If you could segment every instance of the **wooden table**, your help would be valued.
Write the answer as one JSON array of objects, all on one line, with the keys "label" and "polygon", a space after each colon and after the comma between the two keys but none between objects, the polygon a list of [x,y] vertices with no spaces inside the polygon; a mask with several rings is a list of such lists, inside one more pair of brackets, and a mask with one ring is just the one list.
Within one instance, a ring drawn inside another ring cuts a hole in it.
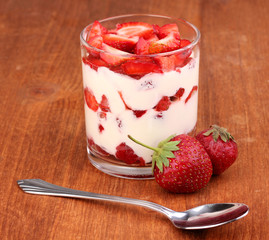
[{"label": "wooden table", "polygon": [[[119,0],[87,0],[76,1],[67,0],[55,1],[47,0],[9,1],[1,0],[0,6],[0,154],[0,238],[20,240],[41,239],[210,239],[245,239],[258,240],[269,239],[269,209],[268,118],[269,48],[268,42],[269,4],[267,0],[248,1],[226,0],[201,1],[195,0],[169,1],[154,0],[150,1],[135,0],[131,1]],[[185,18],[197,26],[202,32],[201,50],[198,131],[212,124],[219,124],[229,129],[236,139],[239,147],[239,155],[235,164],[223,174],[217,177],[213,177],[207,187],[193,194],[174,194],[164,191],[152,180],[142,181],[121,179],[106,175],[94,168],[88,161],[86,151],[79,36],[83,27],[94,20],[127,13],[150,13]],[[59,185],[94,192],[148,200],[176,210],[184,210],[201,204],[217,202],[244,202],[251,208],[248,216],[236,222],[209,230],[191,231],[184,231],[174,228],[166,218],[157,213],[142,208],[119,204],[24,194],[18,187],[16,181],[24,178],[40,178]]]}]

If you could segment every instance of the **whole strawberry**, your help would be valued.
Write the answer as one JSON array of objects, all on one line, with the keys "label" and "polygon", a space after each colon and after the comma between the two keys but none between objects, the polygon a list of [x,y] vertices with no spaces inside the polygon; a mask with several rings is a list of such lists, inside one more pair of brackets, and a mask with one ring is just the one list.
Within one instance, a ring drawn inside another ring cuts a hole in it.
[{"label": "whole strawberry", "polygon": [[211,159],[213,167],[213,174],[218,175],[222,173],[227,169],[234,163],[236,159],[238,154],[238,150],[237,145],[232,135],[224,128],[213,124],[210,128],[199,133],[196,137],[204,147]]},{"label": "whole strawberry", "polygon": [[210,179],[212,174],[212,164],[208,155],[202,145],[194,138],[184,134],[178,136],[173,135],[158,144],[157,148],[150,147],[141,143],[129,136],[132,140],[141,145],[151,149],[154,151],[152,162],[153,173],[158,184],[165,189],[175,193],[187,193],[194,192],[206,186]]}]

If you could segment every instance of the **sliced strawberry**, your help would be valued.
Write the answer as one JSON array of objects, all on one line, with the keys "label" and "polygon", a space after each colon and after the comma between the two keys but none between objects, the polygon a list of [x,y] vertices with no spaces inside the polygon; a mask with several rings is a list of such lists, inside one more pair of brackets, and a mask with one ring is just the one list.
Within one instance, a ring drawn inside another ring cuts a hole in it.
[{"label": "sliced strawberry", "polygon": [[100,109],[104,112],[110,112],[110,109],[108,100],[106,96],[104,95],[102,95],[102,97],[101,101],[99,105]]},{"label": "sliced strawberry", "polygon": [[132,52],[135,46],[138,41],[138,37],[135,37],[131,38],[119,35],[113,34],[105,34],[104,36],[103,34],[103,39],[104,43],[110,46],[120,50],[128,52]]},{"label": "sliced strawberry", "polygon": [[83,57],[82,60],[85,64],[87,64],[92,68],[95,70],[96,70],[100,67],[108,67],[108,64],[102,60],[103,59],[93,57],[89,55],[88,57]]},{"label": "sliced strawberry", "polygon": [[184,93],[185,91],[185,89],[183,88],[179,88],[179,90],[175,93],[174,97],[177,97],[175,98],[180,99]]},{"label": "sliced strawberry", "polygon": [[98,154],[102,156],[109,156],[110,154],[108,153],[101,147],[94,142],[93,139],[88,139],[88,146],[91,151],[96,154]]},{"label": "sliced strawberry", "polygon": [[99,106],[98,107],[98,103],[93,93],[90,89],[86,87],[84,90],[84,95],[87,106],[91,109],[96,112],[97,111]]},{"label": "sliced strawberry", "polygon": [[148,52],[149,46],[149,42],[142,37],[140,37],[135,47],[135,51],[134,49],[135,54],[140,55],[144,55],[149,54],[149,50]]},{"label": "sliced strawberry", "polygon": [[98,126],[100,134],[101,133],[102,133],[104,129],[103,125],[99,124]]},{"label": "sliced strawberry", "polygon": [[185,39],[181,39],[180,42],[180,48],[182,48],[190,44],[191,42],[189,40]]},{"label": "sliced strawberry", "polygon": [[145,39],[152,35],[154,31],[152,25],[144,22],[128,22],[126,23],[118,24],[117,27],[117,34],[129,37],[139,36],[140,37],[144,37]]},{"label": "sliced strawberry", "polygon": [[152,24],[154,34],[159,35],[160,26],[156,24]]},{"label": "sliced strawberry", "polygon": [[177,60],[175,55],[173,55],[169,56],[157,57],[155,58],[158,63],[164,72],[171,71],[175,69],[177,62],[176,62]]},{"label": "sliced strawberry", "polygon": [[138,118],[142,117],[147,111],[148,110],[133,110],[134,115]]},{"label": "sliced strawberry", "polygon": [[162,72],[159,66],[151,61],[145,61],[136,59],[134,60],[128,61],[122,64],[121,66],[126,75],[130,75],[143,76],[149,73],[162,73]]},{"label": "sliced strawberry", "polygon": [[163,96],[162,98],[154,108],[155,110],[160,112],[165,111],[167,111],[168,110],[170,105],[171,105],[171,101],[169,97],[167,96]]},{"label": "sliced strawberry", "polygon": [[[190,56],[192,52],[192,49],[188,49],[186,50],[181,52],[177,54],[176,55],[176,65],[182,67],[186,65],[187,63],[185,62]],[[180,48],[182,48],[190,44],[191,42],[189,40],[183,39],[181,40],[180,41]]]},{"label": "sliced strawberry", "polygon": [[140,55],[145,55],[149,54],[149,44],[154,41],[158,41],[159,39],[156,34],[151,35],[146,41],[143,37],[140,37],[135,47],[135,54]]},{"label": "sliced strawberry", "polygon": [[125,52],[112,47],[104,43],[102,45],[102,50],[104,50],[105,51],[100,53],[100,58],[110,65],[115,66],[120,64],[128,60],[132,59],[132,56],[129,54]]},{"label": "sliced strawberry", "polygon": [[128,164],[138,164],[142,166],[146,165],[145,164],[145,162],[143,158],[136,155],[133,149],[130,147],[124,142],[123,142],[117,146],[116,149],[117,150],[115,155],[117,159],[118,159]]},{"label": "sliced strawberry", "polygon": [[123,97],[122,92],[118,91],[120,92],[118,92],[124,104],[126,109],[131,110],[131,109],[126,103]]},{"label": "sliced strawberry", "polygon": [[183,88],[179,88],[177,92],[172,96],[170,96],[170,100],[172,101],[176,101],[180,100],[185,91],[185,89]]},{"label": "sliced strawberry", "polygon": [[173,23],[172,24],[168,24],[164,25],[163,26],[159,28],[158,35],[160,39],[161,37],[161,39],[166,37],[167,36],[172,33],[175,37],[175,38],[179,40],[180,39],[180,35],[179,30],[177,24]]},{"label": "sliced strawberry", "polygon": [[89,38],[88,39],[93,37],[96,36],[100,36],[106,33],[107,31],[107,29],[101,25],[99,21],[95,21],[92,26],[90,31],[88,35]]},{"label": "sliced strawberry", "polygon": [[172,33],[164,38],[157,41],[154,41],[150,43],[149,48],[149,53],[153,54],[155,53],[159,53],[172,51],[180,48],[180,41],[176,39],[174,35]]},{"label": "sliced strawberry", "polygon": [[102,36],[96,35],[96,36],[89,38],[87,42],[89,42],[87,43],[93,47],[100,49],[101,49],[103,41],[103,40]]},{"label": "sliced strawberry", "polygon": [[159,39],[157,35],[156,34],[152,34],[147,40],[149,42],[158,41]]},{"label": "sliced strawberry", "polygon": [[195,87],[194,85],[191,91],[185,100],[185,103],[187,103],[194,93],[198,90],[198,86],[196,85]]},{"label": "sliced strawberry", "polygon": [[94,48],[101,49],[103,41],[103,38],[100,36],[97,35],[93,37],[88,39],[87,43],[91,46],[95,48],[87,47],[88,52],[92,55],[96,57],[99,57],[99,51],[94,49]]}]

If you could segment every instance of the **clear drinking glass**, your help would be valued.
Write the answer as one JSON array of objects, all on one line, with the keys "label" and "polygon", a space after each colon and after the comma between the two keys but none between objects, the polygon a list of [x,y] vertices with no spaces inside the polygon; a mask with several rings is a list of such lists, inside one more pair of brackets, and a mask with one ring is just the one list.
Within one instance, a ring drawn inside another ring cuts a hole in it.
[{"label": "clear drinking glass", "polygon": [[[173,134],[194,134],[197,120],[198,92],[199,62],[200,48],[199,50],[200,32],[196,27],[185,20],[156,15],[133,14],[113,17],[98,21],[113,33],[117,24],[129,22],[144,22],[160,26],[176,22],[180,33],[180,39],[190,40],[190,44],[177,50],[162,53],[142,55],[130,54],[116,54],[95,48],[88,43],[88,36],[93,23],[84,28],[80,35],[84,94],[85,118],[88,156],[91,163],[100,170],[111,175],[125,178],[142,179],[148,179],[153,178],[151,166],[151,156],[153,152],[131,141],[128,137],[128,134],[148,145],[155,146],[161,141]],[[146,64],[145,73],[135,73],[135,68],[131,68],[131,72],[126,70],[130,61],[140,66],[140,64]],[[118,64],[110,64],[109,60],[118,58],[122,59]],[[103,61],[108,59],[108,63]],[[174,61],[176,58],[176,66]]]}]

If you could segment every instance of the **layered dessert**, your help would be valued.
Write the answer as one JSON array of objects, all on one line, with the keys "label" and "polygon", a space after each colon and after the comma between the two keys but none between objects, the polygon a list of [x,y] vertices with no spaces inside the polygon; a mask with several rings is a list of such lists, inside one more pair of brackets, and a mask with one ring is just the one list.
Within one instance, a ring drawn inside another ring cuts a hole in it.
[{"label": "layered dessert", "polygon": [[151,164],[152,151],[137,144],[129,139],[128,135],[141,140],[151,146],[155,146],[162,140],[173,134],[190,133],[195,129],[197,118],[198,88],[199,52],[194,50],[190,39],[183,39],[176,23],[165,24],[161,26],[144,22],[129,22],[118,24],[112,28],[106,28],[100,22],[96,21],[84,31],[85,44],[82,44],[82,62],[87,142],[90,154],[115,164],[131,166],[146,166]]}]

